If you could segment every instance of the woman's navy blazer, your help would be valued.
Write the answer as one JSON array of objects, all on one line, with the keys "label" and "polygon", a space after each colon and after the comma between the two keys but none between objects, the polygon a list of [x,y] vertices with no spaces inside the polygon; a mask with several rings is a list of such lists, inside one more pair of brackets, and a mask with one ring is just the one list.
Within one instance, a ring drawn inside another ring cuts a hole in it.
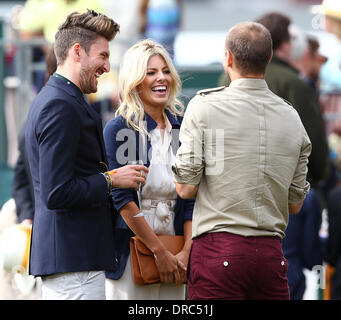
[{"label": "woman's navy blazer", "polygon": [[[127,164],[128,161],[143,160],[144,165],[149,167],[150,163],[151,147],[150,139],[147,137],[144,143],[141,135],[136,131],[128,127],[126,121],[122,116],[118,116],[107,123],[104,129],[104,141],[110,170]],[[114,269],[106,273],[107,277],[113,279],[119,279],[123,274],[130,251],[129,246],[129,238],[134,235],[119,213],[122,207],[129,202],[134,201],[138,206],[137,192],[133,189],[123,189],[115,188],[113,191],[113,200],[116,213],[116,218],[113,226],[115,230],[115,250],[113,256],[115,264]],[[194,203],[194,199],[184,200],[178,196],[176,202],[174,224],[176,234],[180,235],[184,233],[183,226],[185,220],[191,220],[193,211]],[[179,133],[182,117],[176,117],[166,110],[166,114],[172,127],[172,148],[175,155],[179,145]],[[145,120],[148,133],[157,126],[156,122],[146,113]]]}]

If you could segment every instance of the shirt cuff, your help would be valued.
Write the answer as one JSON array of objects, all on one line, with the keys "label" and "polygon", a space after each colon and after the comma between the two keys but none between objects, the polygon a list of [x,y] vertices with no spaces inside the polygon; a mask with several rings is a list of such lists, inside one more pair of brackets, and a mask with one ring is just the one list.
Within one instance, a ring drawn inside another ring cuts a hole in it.
[{"label": "shirt cuff", "polygon": [[292,204],[297,203],[305,199],[306,195],[307,194],[308,194],[310,190],[310,186],[309,182],[306,181],[306,183],[304,187],[300,187],[292,184],[289,189],[289,204]]},{"label": "shirt cuff", "polygon": [[186,168],[179,168],[175,163],[173,166],[172,164],[172,168],[174,179],[177,183],[180,183],[194,185],[198,185],[200,182],[202,174],[202,169],[201,167],[188,169]]}]

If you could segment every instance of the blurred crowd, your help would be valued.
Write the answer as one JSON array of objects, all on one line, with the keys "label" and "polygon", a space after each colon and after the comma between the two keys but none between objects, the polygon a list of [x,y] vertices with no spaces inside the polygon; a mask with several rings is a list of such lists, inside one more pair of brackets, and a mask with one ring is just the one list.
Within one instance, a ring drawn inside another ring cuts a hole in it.
[{"label": "blurred crowd", "polygon": [[[319,39],[303,31],[287,16],[279,12],[266,14],[258,19],[271,32],[274,53],[265,77],[271,90],[294,106],[297,110],[313,145],[313,151],[309,159],[308,179],[312,188],[299,215],[291,215],[283,246],[284,253],[289,262],[288,275],[291,299],[302,300],[307,287],[304,269],[315,270],[317,266],[322,266],[323,276],[327,275],[326,284],[320,294],[320,299],[341,299],[341,199],[341,128],[341,0],[325,0],[320,8],[325,20],[325,30],[337,39],[338,45],[329,57],[321,54]],[[32,61],[45,64],[46,70],[34,71],[33,90],[36,94],[56,68],[56,63],[52,48],[55,34],[59,25],[70,11],[82,11],[89,7],[116,19],[120,25],[120,32],[115,40],[111,42],[111,72],[100,78],[98,93],[88,95],[88,100],[101,114],[105,123],[114,116],[114,110],[119,106],[119,96],[117,88],[118,67],[125,51],[139,39],[151,38],[164,45],[174,59],[174,43],[181,26],[183,5],[181,0],[134,0],[116,1],[94,0],[28,0],[25,5],[13,10],[12,24],[21,40],[25,41],[39,38],[44,40],[43,45],[35,46],[32,50]],[[30,226],[34,219],[34,203],[29,171],[25,158],[22,137],[17,131],[12,134],[19,137],[17,142],[18,150],[13,187],[13,198],[4,205],[0,214],[0,234],[4,235],[1,250],[11,256],[16,249],[7,245],[15,237],[20,238],[20,234],[30,235],[30,229],[17,229],[19,225]],[[0,299],[39,299],[39,280],[29,277],[24,270],[12,270],[9,266],[0,269]],[[16,48],[13,44],[6,50],[7,73],[11,75],[14,69]],[[223,73],[217,85],[229,85],[229,78]],[[20,246],[26,246],[27,238],[23,236]],[[328,229],[324,230],[323,221],[327,222]]]}]

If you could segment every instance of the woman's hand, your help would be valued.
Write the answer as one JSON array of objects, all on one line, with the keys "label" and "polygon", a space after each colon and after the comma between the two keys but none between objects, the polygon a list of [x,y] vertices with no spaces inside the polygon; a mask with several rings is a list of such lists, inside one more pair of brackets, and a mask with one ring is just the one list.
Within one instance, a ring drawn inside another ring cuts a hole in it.
[{"label": "woman's hand", "polygon": [[176,256],[177,260],[178,258],[178,263],[180,275],[180,282],[182,283],[186,281],[187,277],[187,268],[189,256],[189,254],[188,250],[181,250]]},{"label": "woman's hand", "polygon": [[170,252],[165,249],[158,252],[154,252],[155,262],[157,267],[159,271],[160,277],[161,282],[168,283],[173,283],[180,284],[182,278],[181,274],[184,273],[186,269],[182,262],[175,256]]},{"label": "woman's hand", "polygon": [[179,267],[180,273],[180,278],[181,282],[185,282],[187,279],[187,269],[192,242],[192,221],[187,219],[184,223],[184,235],[185,241],[183,249],[175,256],[178,260],[178,264],[184,267],[180,268]]}]

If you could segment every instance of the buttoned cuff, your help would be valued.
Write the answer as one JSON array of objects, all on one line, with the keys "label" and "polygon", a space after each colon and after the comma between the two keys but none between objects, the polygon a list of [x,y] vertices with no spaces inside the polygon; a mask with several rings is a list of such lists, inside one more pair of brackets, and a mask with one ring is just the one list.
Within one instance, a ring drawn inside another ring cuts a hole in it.
[{"label": "buttoned cuff", "polygon": [[308,194],[310,190],[310,186],[309,182],[306,181],[306,183],[304,187],[300,187],[296,185],[292,184],[289,189],[289,196],[288,203],[291,204],[297,203],[305,199],[306,195]]}]

